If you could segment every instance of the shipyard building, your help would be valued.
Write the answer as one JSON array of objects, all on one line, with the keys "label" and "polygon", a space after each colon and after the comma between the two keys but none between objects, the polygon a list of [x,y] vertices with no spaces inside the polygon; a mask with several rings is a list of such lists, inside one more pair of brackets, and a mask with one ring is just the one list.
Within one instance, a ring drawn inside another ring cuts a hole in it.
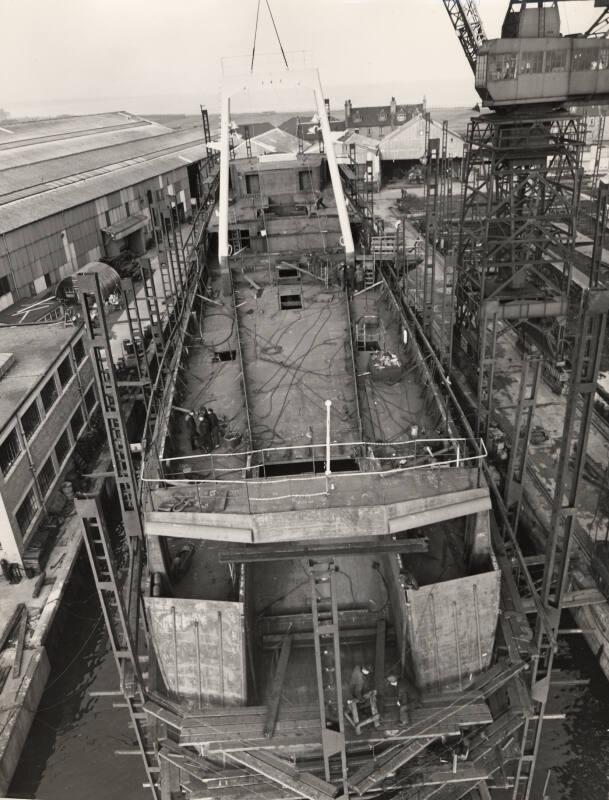
[{"label": "shipyard building", "polygon": [[115,257],[127,249],[136,256],[143,254],[152,241],[155,205],[168,199],[174,214],[180,221],[189,217],[200,193],[198,164],[204,155],[202,127],[177,131],[128,113],[120,111],[94,115],[5,124],[0,132],[0,311],[23,299],[43,293],[91,261]]}]

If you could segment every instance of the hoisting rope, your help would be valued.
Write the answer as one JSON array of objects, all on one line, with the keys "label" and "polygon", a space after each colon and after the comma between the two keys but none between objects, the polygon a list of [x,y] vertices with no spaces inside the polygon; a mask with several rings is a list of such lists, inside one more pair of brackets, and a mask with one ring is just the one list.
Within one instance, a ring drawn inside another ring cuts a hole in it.
[{"label": "hoisting rope", "polygon": [[[277,39],[286,68],[289,70],[289,67],[286,56],[278,31],[270,5],[269,0],[265,0]],[[256,47],[257,31],[259,19],[260,4],[260,0],[258,0],[256,18],[252,53],[250,71],[253,72]]]},{"label": "hoisting rope", "polygon": [[256,18],[254,36],[252,54],[250,71],[253,72],[256,44],[257,30],[258,26],[260,5],[260,0],[258,0]]},{"label": "hoisting rope", "polygon": [[282,44],[275,22],[272,12],[270,7],[269,0],[265,0],[273,25],[277,38],[286,67],[289,71],[289,68],[287,60]]}]

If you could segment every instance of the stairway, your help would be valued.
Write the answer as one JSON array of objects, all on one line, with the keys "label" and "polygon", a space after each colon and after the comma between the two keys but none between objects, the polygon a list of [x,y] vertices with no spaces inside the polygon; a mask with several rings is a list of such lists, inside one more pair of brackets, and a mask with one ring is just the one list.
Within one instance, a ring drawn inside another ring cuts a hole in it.
[{"label": "stairway", "polygon": [[345,742],[338,612],[335,581],[336,575],[334,560],[330,560],[318,562],[310,560],[309,565],[314,640],[321,725],[322,725],[322,744],[326,781],[330,781],[332,758],[339,756],[345,796],[347,793],[347,766]]}]

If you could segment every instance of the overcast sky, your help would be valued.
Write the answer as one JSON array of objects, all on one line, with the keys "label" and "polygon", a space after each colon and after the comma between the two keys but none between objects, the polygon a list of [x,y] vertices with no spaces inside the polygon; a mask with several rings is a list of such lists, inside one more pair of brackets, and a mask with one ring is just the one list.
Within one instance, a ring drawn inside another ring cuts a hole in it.
[{"label": "overcast sky", "polygon": [[[0,105],[13,115],[75,113],[122,109],[137,113],[168,112],[196,113],[201,102],[212,111],[218,110],[222,60],[234,67],[236,57],[244,56],[241,63],[247,65],[252,46],[257,0],[4,0],[0,0]],[[355,105],[388,102],[392,93],[401,102],[419,102],[425,95],[430,105],[474,104],[473,78],[441,0],[269,0],[289,62],[298,63],[304,50],[309,64],[319,67],[324,90],[335,110],[349,96]],[[596,15],[592,0],[563,4],[562,33],[582,31]],[[508,0],[480,0],[480,11],[489,37],[497,36]],[[261,0],[257,53],[279,53],[265,0]],[[270,97],[268,108],[286,108],[283,99]]]}]

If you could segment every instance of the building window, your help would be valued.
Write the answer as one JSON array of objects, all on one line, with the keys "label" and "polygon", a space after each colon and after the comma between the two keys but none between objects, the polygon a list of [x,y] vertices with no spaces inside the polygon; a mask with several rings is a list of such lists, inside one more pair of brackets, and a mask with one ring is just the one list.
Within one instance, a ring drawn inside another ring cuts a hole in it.
[{"label": "building window", "polygon": [[312,175],[310,171],[299,171],[298,175],[299,181],[299,187],[301,191],[312,191]]},{"label": "building window", "polygon": [[62,465],[66,458],[70,449],[70,444],[69,435],[67,429],[66,429],[59,438],[55,446],[55,453],[58,464],[60,467]]},{"label": "building window", "polygon": [[566,70],[567,66],[567,59],[568,55],[567,51],[561,50],[550,50],[546,52],[545,67],[545,72],[562,72]]},{"label": "building window", "polygon": [[258,174],[252,173],[254,174],[248,174],[245,176],[246,180],[246,190],[247,194],[260,194],[260,179]]},{"label": "building window", "polygon": [[76,364],[79,365],[84,359],[86,354],[83,339],[79,339],[75,344],[73,348],[73,353]]},{"label": "building window", "polygon": [[9,434],[0,445],[0,469],[5,476],[7,474],[17,459],[21,451],[21,447],[16,429]]},{"label": "building window", "polygon": [[58,396],[57,388],[54,377],[53,375],[43,387],[40,394],[44,409],[48,412],[53,405]]},{"label": "building window", "polygon": [[64,359],[59,365],[57,371],[61,386],[64,388],[70,380],[73,374],[72,367],[69,355],[67,355]]},{"label": "building window", "polygon": [[521,55],[520,72],[521,74],[542,73],[543,71],[544,51],[536,51],[526,52],[526,51]]},{"label": "building window", "polygon": [[16,512],[16,518],[22,535],[25,535],[38,509],[38,503],[33,489],[30,489],[22,502]]},{"label": "building window", "polygon": [[95,392],[93,383],[85,393],[84,397],[86,408],[90,414],[95,406],[96,400]]},{"label": "building window", "polygon": [[76,441],[83,427],[84,423],[84,419],[82,411],[80,407],[78,407],[72,416],[70,423],[71,428],[74,439]]},{"label": "building window", "polygon": [[38,478],[41,492],[45,497],[52,483],[55,477],[55,469],[52,458],[50,455],[47,460],[39,471],[38,474]]},{"label": "building window", "polygon": [[2,276],[0,279],[0,296],[10,293],[11,289],[10,288],[10,284],[8,276]]},{"label": "building window", "polygon": [[21,417],[21,421],[26,438],[29,439],[37,429],[41,422],[41,417],[38,405],[36,400],[34,400]]}]

